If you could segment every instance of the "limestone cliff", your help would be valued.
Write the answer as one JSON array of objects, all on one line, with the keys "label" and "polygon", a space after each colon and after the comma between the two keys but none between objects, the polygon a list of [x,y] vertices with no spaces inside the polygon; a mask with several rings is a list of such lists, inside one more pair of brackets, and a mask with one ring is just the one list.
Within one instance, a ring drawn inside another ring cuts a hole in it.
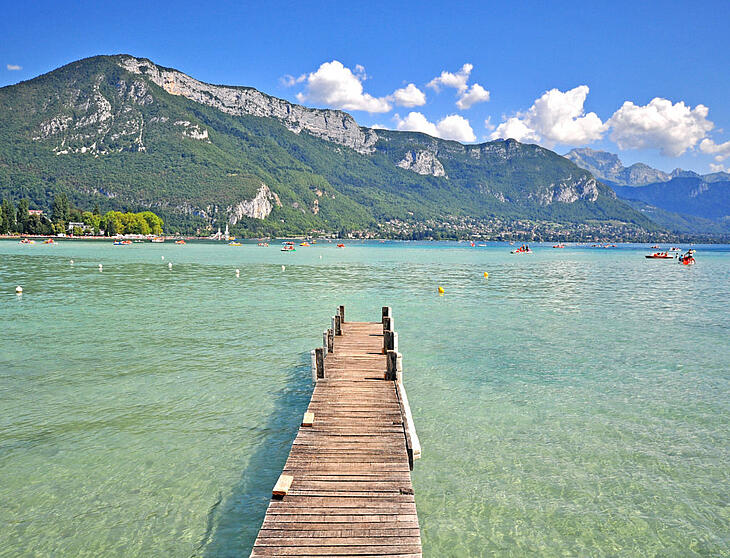
[{"label": "limestone cliff", "polygon": [[281,202],[277,194],[269,189],[267,185],[262,183],[255,197],[250,200],[244,200],[234,206],[228,207],[227,211],[229,215],[229,224],[234,225],[240,221],[244,216],[261,220],[266,219],[273,209],[275,203],[278,208],[282,206]]},{"label": "limestone cliff", "polygon": [[398,167],[415,172],[422,175],[430,175],[438,177],[446,175],[443,165],[438,159],[435,154],[429,151],[411,151],[407,152],[402,160],[397,163]]},{"label": "limestone cliff", "polygon": [[148,60],[125,56],[119,59],[119,63],[126,71],[145,76],[172,95],[180,95],[202,104],[210,106],[231,115],[250,115],[260,117],[272,117],[278,119],[290,130],[296,133],[305,131],[315,136],[353,149],[361,153],[371,153],[378,138],[374,130],[361,128],[350,114],[335,110],[310,109],[262,93],[253,88],[212,85],[201,82],[179,71],[160,67]]}]

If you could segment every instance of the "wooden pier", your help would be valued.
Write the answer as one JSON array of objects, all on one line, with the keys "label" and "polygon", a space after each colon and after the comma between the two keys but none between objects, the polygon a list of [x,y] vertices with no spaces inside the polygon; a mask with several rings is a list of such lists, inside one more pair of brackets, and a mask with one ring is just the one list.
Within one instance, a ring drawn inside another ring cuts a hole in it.
[{"label": "wooden pier", "polygon": [[272,491],[272,499],[250,556],[340,556],[416,558],[422,556],[420,533],[410,471],[421,452],[403,383],[402,362],[390,307],[383,307],[381,322],[346,322],[344,306],[340,306],[332,320],[332,328],[323,334],[323,347],[312,350],[312,370],[315,388],[281,476]]}]

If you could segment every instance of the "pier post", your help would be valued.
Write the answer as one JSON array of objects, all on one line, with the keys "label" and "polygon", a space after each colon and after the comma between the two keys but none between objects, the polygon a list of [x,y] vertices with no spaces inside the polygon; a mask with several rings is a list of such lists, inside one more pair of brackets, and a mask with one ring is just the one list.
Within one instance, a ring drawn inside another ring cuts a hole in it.
[{"label": "pier post", "polygon": [[387,306],[383,306],[385,307],[382,307],[382,314],[383,322],[384,324],[384,319],[387,317],[392,317],[392,311],[391,307]]},{"label": "pier post", "polygon": [[339,308],[339,312],[342,324],[343,323],[345,323],[345,307],[344,305],[340,305]]},{"label": "pier post", "polygon": [[325,377],[324,362],[324,353],[323,348],[319,347],[315,349],[315,359],[316,375],[316,379],[322,379]]},{"label": "pier post", "polygon": [[388,316],[388,317],[383,318],[383,332],[389,330],[393,331],[394,329],[394,322],[393,318]]},{"label": "pier post", "polygon": [[390,350],[386,352],[387,362],[387,368],[385,376],[386,381],[387,380],[402,382],[402,355],[396,351]]},{"label": "pier post", "polygon": [[323,334],[323,351],[325,355],[329,353],[328,332],[329,331],[324,331]]},{"label": "pier post", "polygon": [[334,332],[331,328],[327,330],[327,343],[328,353],[334,353]]},{"label": "pier post", "polygon": [[341,317],[338,310],[338,312],[334,318],[334,332],[336,336],[341,336],[342,334],[341,323]]},{"label": "pier post", "polygon": [[317,369],[316,354],[316,350],[311,350],[311,358],[312,378],[314,383],[316,383],[317,379]]}]

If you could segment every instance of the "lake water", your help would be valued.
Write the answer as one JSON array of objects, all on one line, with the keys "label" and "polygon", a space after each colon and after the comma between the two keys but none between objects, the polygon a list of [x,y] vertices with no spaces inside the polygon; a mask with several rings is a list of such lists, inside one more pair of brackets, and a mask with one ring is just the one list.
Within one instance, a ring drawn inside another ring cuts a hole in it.
[{"label": "lake water", "polygon": [[627,246],[611,249],[534,247],[533,255],[511,255],[507,244],[471,248],[465,243],[349,243],[344,250],[326,242],[284,254],[273,244],[269,248],[201,243],[115,246],[108,242],[62,242],[54,246],[0,243],[0,556],[109,557],[122,556],[239,557],[248,555],[312,390],[309,351],[319,344],[337,305],[346,304],[348,320],[379,320],[381,305],[392,305],[404,364],[404,377],[424,454],[412,473],[426,556],[730,556],[730,247],[699,247],[695,267],[644,259],[647,247]]}]

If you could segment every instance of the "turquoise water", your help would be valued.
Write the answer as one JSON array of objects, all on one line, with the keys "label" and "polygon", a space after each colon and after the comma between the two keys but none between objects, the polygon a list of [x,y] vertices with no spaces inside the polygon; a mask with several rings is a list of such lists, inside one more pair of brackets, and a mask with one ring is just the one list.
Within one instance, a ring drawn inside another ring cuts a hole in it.
[{"label": "turquoise water", "polygon": [[470,247],[451,243],[349,243],[344,251],[324,242],[289,254],[255,246],[144,244],[120,247],[98,242],[65,242],[50,246],[0,241],[0,556],[182,556],[223,557],[248,555],[311,391],[309,351],[319,343],[337,304],[346,304],[348,319],[378,320],[381,305],[392,305],[404,363],[406,386],[424,452],[413,474],[425,556],[730,556],[730,248],[700,247],[694,268],[642,258],[647,248],[628,246],[610,250],[536,247],[533,255],[509,255],[509,246]]}]

